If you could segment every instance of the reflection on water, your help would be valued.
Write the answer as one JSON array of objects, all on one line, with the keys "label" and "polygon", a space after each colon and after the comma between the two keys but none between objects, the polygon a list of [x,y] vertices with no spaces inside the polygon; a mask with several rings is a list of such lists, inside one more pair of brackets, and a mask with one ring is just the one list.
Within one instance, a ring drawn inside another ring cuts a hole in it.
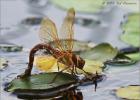
[{"label": "reflection on water", "polygon": [[39,100],[43,100],[41,99],[46,100],[83,100],[83,96],[82,92],[78,89],[69,89],[69,90],[61,92],[59,92],[59,95],[55,94],[53,94],[58,96],[51,97],[47,98],[49,97],[46,97],[45,93],[41,94],[39,94],[32,96],[34,95],[28,95],[23,93],[19,94],[21,93],[17,94],[18,98],[23,99],[30,99],[37,100],[35,99]]}]

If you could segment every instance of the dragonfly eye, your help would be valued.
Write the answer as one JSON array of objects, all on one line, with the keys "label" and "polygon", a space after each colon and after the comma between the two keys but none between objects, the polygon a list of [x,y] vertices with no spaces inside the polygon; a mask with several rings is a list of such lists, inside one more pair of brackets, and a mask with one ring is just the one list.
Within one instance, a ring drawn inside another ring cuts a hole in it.
[{"label": "dragonfly eye", "polygon": [[83,68],[85,64],[85,62],[80,56],[76,55],[73,55],[73,57],[72,58],[75,65],[77,67],[80,69],[84,69]]},{"label": "dragonfly eye", "polygon": [[78,55],[78,68],[83,69],[83,68],[85,64],[85,60],[84,60],[80,57]]}]

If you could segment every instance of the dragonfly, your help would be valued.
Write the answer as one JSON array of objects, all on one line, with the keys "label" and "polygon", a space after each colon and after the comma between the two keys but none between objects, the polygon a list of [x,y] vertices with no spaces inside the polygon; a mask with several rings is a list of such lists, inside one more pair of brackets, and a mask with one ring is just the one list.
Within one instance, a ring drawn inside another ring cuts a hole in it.
[{"label": "dragonfly", "polygon": [[[18,75],[22,78],[27,77],[31,75],[31,73],[33,66],[34,58],[35,54],[37,51],[45,49],[48,53],[52,56],[57,59],[58,72],[62,72],[65,70],[70,69],[72,75],[74,75],[78,74],[77,72],[77,68],[78,68],[84,71],[86,74],[90,75],[92,75],[87,72],[83,70],[83,68],[85,64],[85,60],[78,55],[76,55],[73,51],[74,41],[74,31],[73,27],[75,18],[75,12],[74,8],[70,8],[68,11],[60,29],[61,37],[62,39],[59,38],[59,37],[55,23],[50,19],[47,17],[42,19],[40,28],[39,33],[40,41],[41,39],[42,43],[40,43],[34,46],[31,50],[29,56],[29,61],[28,66],[24,73],[22,75]],[[60,71],[59,70],[59,64],[61,63],[67,66],[66,67]],[[97,83],[95,78],[94,81],[92,76],[91,78],[94,82],[97,87]],[[49,44],[52,40],[54,43],[54,45],[53,46]],[[61,41],[63,39],[66,41]],[[54,80],[56,77],[53,79]]]},{"label": "dragonfly", "polygon": [[[61,37],[62,39],[66,39],[68,41],[62,42],[61,39],[59,37],[55,23],[50,19],[47,17],[42,19],[40,28],[39,33],[40,41],[41,39],[42,43],[40,43],[34,46],[31,50],[29,56],[29,60],[28,67],[25,71],[20,77],[24,77],[32,75],[31,74],[32,69],[34,60],[35,53],[40,50],[44,49],[48,51],[53,57],[57,59],[57,62],[63,63],[63,64],[67,66],[67,67],[61,70],[61,72],[67,69],[69,69],[71,70],[71,74],[75,74],[77,72],[76,69],[76,68],[83,69],[83,68],[85,64],[85,60],[83,59],[78,55],[74,54],[72,50],[73,50],[74,41],[74,30],[73,28],[75,16],[75,12],[74,8],[70,8],[68,11],[60,29]],[[50,41],[54,41],[55,44],[53,46],[49,44]],[[58,67],[58,71],[59,69],[59,63],[57,63]]]}]

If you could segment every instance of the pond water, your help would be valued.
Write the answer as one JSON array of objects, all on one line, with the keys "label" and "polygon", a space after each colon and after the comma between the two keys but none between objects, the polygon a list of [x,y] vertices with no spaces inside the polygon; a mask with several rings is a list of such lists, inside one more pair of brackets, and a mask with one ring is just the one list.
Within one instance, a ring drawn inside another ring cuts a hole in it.
[{"label": "pond water", "polygon": [[[10,82],[13,79],[18,75],[22,73],[23,73],[27,66],[28,60],[29,51],[27,51],[35,45],[35,44],[39,43],[39,40],[37,32],[38,32],[38,26],[22,25],[21,22],[25,19],[33,16],[39,18],[45,15],[47,15],[55,21],[57,26],[59,26],[62,21],[62,19],[65,15],[65,11],[63,9],[63,11],[53,6],[49,6],[48,8],[40,7],[41,8],[35,7],[33,10],[33,6],[29,7],[29,5],[21,0],[1,0],[1,5],[2,10],[1,15],[1,22],[0,31],[1,29],[0,38],[0,43],[8,42],[18,44],[16,45],[21,45],[25,48],[23,49],[29,49],[26,51],[11,53],[0,52],[0,57],[4,58],[9,61],[8,62],[8,66],[6,67],[2,70],[0,70],[0,83],[1,91],[0,100],[20,100],[20,99],[10,93],[3,90],[6,83]],[[84,100],[119,100],[119,98],[118,98],[114,95],[113,90],[123,86],[133,85],[137,85],[140,84],[140,75],[139,77],[140,62],[136,63],[137,64],[126,66],[108,66],[108,69],[103,73],[107,76],[106,80],[104,80],[98,84],[97,90],[95,93],[94,89],[94,85],[91,85],[77,87],[81,90]],[[111,44],[115,47],[122,48],[127,47],[128,45],[119,40],[119,35],[121,34],[120,23],[124,20],[123,17],[126,13],[127,12],[122,10],[117,7],[113,7],[108,13],[103,13],[98,15],[105,17],[101,19],[104,22],[103,27],[89,28],[88,27],[84,28],[83,26],[75,25],[76,26],[75,30],[77,33],[75,36],[76,39],[86,41],[92,41],[96,43],[107,42]],[[35,73],[41,72],[35,69],[32,71]]]},{"label": "pond water", "polygon": [[[104,80],[103,81],[98,83],[97,91],[95,93],[94,89],[94,85],[81,86],[78,88],[82,91],[84,99],[85,100],[90,100],[95,98],[95,99],[99,100],[103,100],[107,99],[112,100],[120,100],[118,99],[117,99],[113,92],[113,90],[118,88],[122,86],[132,85],[136,85],[140,84],[139,81],[140,77],[139,76],[139,67],[140,63],[136,63],[136,64],[129,66],[109,66],[109,68],[103,73],[106,74],[107,78],[108,79]],[[28,57],[28,52],[18,52],[16,53],[2,53],[1,56],[2,57],[6,58],[9,62],[8,63],[8,67],[7,67],[1,71],[0,70],[1,76],[1,100],[21,100],[16,97],[17,96],[10,95],[12,94],[3,90],[6,83],[10,82],[13,79],[18,75],[24,72],[25,68],[27,67]],[[39,71],[35,69],[34,68],[33,73],[39,73]]]}]

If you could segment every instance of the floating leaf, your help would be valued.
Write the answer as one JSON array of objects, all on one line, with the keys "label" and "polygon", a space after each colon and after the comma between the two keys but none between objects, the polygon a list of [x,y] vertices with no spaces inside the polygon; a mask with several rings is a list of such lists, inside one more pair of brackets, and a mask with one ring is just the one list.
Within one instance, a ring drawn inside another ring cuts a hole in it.
[{"label": "floating leaf", "polygon": [[[57,72],[58,70],[57,64],[57,60],[51,56],[37,56],[35,62],[36,67],[43,71],[52,72]],[[87,72],[94,73],[95,75],[96,72],[101,73],[102,73],[102,72],[104,68],[104,64],[102,62],[98,61],[91,60],[87,59],[85,59],[85,64],[83,69]],[[59,64],[60,70],[64,69],[65,67],[66,66],[60,63]],[[80,73],[84,73],[85,74],[83,71],[77,68],[78,72]],[[69,71],[68,69],[67,71]]]},{"label": "floating leaf", "polygon": [[121,37],[121,40],[125,41],[124,42],[136,47],[139,47],[140,43],[139,41],[140,39],[139,35],[140,37],[139,23],[138,22],[140,21],[139,16],[140,18],[140,14],[138,13],[133,13],[135,14],[130,14],[128,17],[128,18],[127,22],[122,25],[122,28],[125,33],[121,35],[120,39]]},{"label": "floating leaf", "polygon": [[35,65],[38,69],[43,71],[47,71],[51,69],[52,69],[52,67],[56,64],[57,60],[57,58],[56,60],[53,56],[43,55],[41,56],[36,56],[35,59]]},{"label": "floating leaf", "polygon": [[137,53],[126,54],[126,56],[127,56],[133,60],[138,61],[140,61],[140,53],[139,52]]},{"label": "floating leaf", "polygon": [[[46,55],[42,56],[37,56],[35,60],[35,64],[37,68],[43,71],[48,72],[57,72],[58,70],[57,59],[54,58],[54,57]],[[59,64],[59,69],[60,71],[64,69],[66,66],[64,64],[60,63]],[[65,70],[64,73],[66,71],[67,72],[70,70]]]},{"label": "floating leaf", "polygon": [[[10,82],[10,83],[6,89],[4,90],[12,92],[19,90],[28,90],[30,92],[37,91],[39,92],[45,90],[43,91],[47,90],[45,91],[49,90],[50,91],[54,89],[58,88],[62,86],[63,87],[76,83],[76,78],[75,78],[71,75],[66,73],[62,73],[55,72],[51,73],[44,73],[36,75],[31,75],[31,76],[26,78],[26,79],[17,78]],[[56,77],[55,81],[53,81],[53,77],[54,78]],[[57,74],[57,78],[56,76]]]},{"label": "floating leaf", "polygon": [[127,19],[129,20],[127,21],[135,21],[135,22],[139,21],[140,13],[133,13],[129,14],[129,15]]},{"label": "floating leaf", "polygon": [[131,65],[136,63],[136,61],[130,58],[124,54],[118,54],[114,59],[106,61],[105,63],[109,65],[118,66],[124,66]]},{"label": "floating leaf", "polygon": [[138,30],[139,28],[139,23],[138,22],[140,21],[139,16],[140,18],[140,14],[138,13],[131,13],[133,14],[129,14],[127,17],[127,21],[126,22],[122,24],[122,29],[125,31],[131,30],[136,31],[140,31]]},{"label": "floating leaf", "polygon": [[[88,77],[84,77],[78,81],[76,76],[67,73],[54,72],[50,73],[44,73],[40,74],[32,75],[31,76],[24,79],[18,78],[17,78],[13,80],[6,86],[5,90],[11,92],[12,92],[18,96],[19,98],[26,99],[36,99],[51,98],[55,98],[62,97],[64,93],[64,96],[68,97],[65,93],[72,91],[77,88],[77,86],[81,85],[92,84],[90,83],[95,84],[94,81],[99,82],[105,79],[105,75],[95,74],[90,74],[89,77],[91,77],[93,80],[86,78]],[[55,76],[55,80],[53,81],[52,81],[54,78]],[[72,100],[74,99],[69,99]],[[57,74],[57,78],[56,76]],[[97,84],[96,85],[97,87]]]},{"label": "floating leaf", "polygon": [[140,39],[139,35],[140,37],[140,33],[136,32],[138,33],[133,32],[131,33],[126,33],[121,35],[121,40],[125,41],[124,42],[136,47],[138,47],[140,44],[139,39],[140,41]]},{"label": "floating leaf", "polygon": [[[103,63],[99,61],[89,60],[90,59],[85,59],[85,64],[83,69],[84,71],[89,72],[95,74],[96,74],[96,72],[100,74],[103,72],[104,68],[105,68]],[[85,74],[82,72],[82,70],[78,69],[79,74],[80,73],[81,73]]]},{"label": "floating leaf", "polygon": [[135,61],[139,61],[140,59],[140,52],[139,54],[140,48],[138,47],[125,47],[127,48],[122,48],[120,51],[120,52],[131,59]]},{"label": "floating leaf", "polygon": [[122,87],[116,90],[116,96],[120,98],[122,98],[128,100],[140,100],[140,85],[129,85],[131,86]]},{"label": "floating leaf", "polygon": [[80,53],[80,56],[85,59],[90,59],[104,62],[113,58],[117,55],[118,51],[117,49],[112,47],[110,44],[106,43],[101,43],[103,44],[100,44],[91,49]]},{"label": "floating leaf", "polygon": [[63,0],[51,0],[52,3],[64,9],[68,9],[73,7],[76,11],[81,12],[93,13],[96,12],[100,11],[105,5],[103,4],[104,0],[92,1],[94,0],[85,0],[87,1],[83,0],[67,0],[69,1]]}]

